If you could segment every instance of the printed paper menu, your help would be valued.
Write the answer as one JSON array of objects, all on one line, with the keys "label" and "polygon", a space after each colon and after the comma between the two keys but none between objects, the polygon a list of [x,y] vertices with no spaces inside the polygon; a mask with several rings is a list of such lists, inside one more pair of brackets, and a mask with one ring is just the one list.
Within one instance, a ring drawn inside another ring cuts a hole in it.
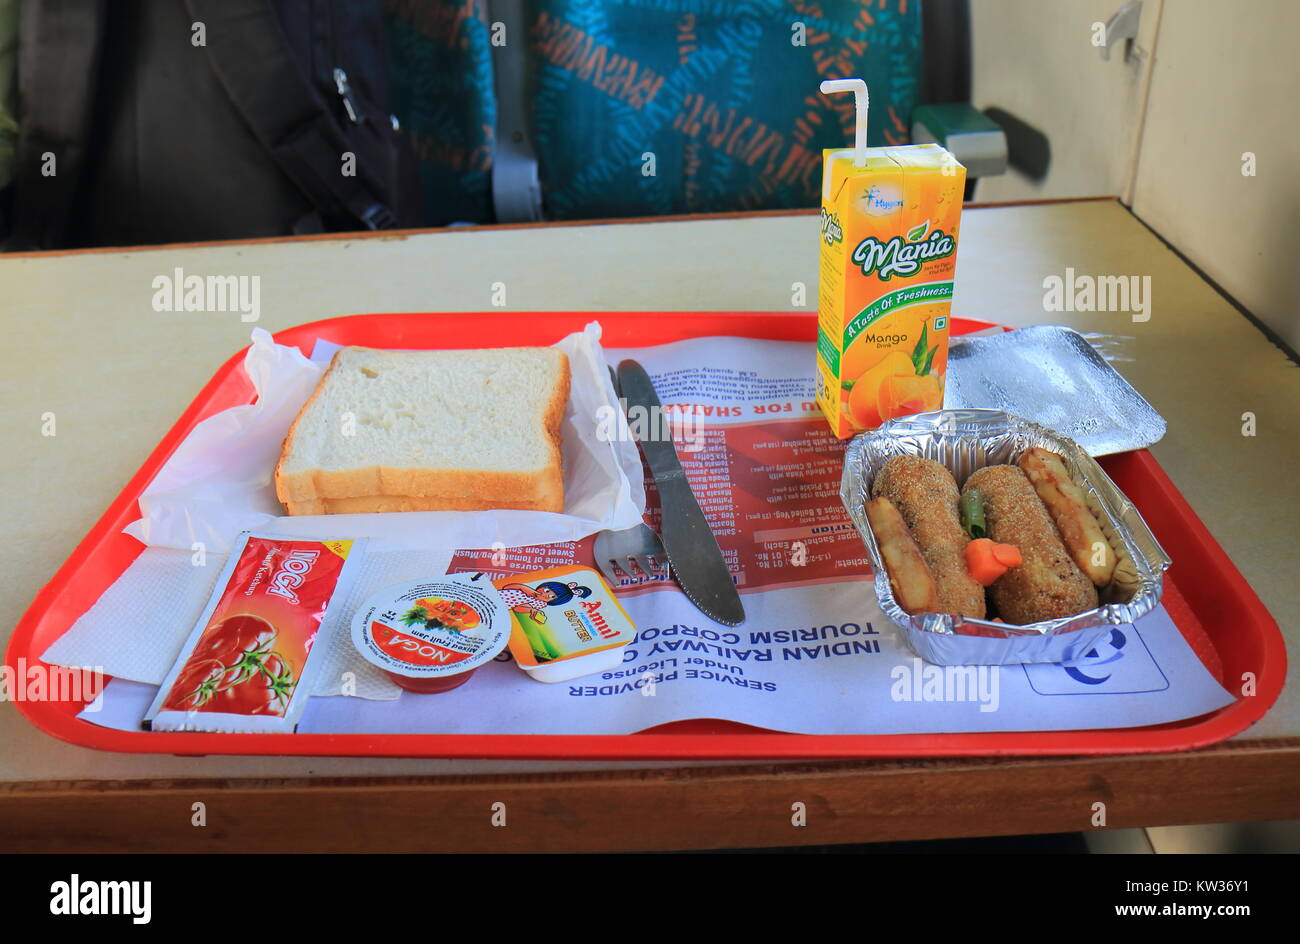
[{"label": "printed paper menu", "polygon": [[[1161,723],[1215,710],[1233,699],[1202,666],[1162,608],[1132,627],[1121,627],[1077,665],[942,668],[921,662],[877,607],[866,553],[839,500],[842,442],[831,435],[812,398],[811,345],[714,337],[643,349],[608,352],[611,363],[633,356],[647,368],[672,424],[680,459],[741,591],[747,618],[738,628],[715,624],[693,606],[671,580],[628,571],[617,592],[639,629],[619,669],[550,686],[531,681],[506,661],[486,667],[476,685],[432,701],[350,706],[322,698],[307,730],[436,730],[448,733],[627,733],[688,718],[722,718],[775,730],[809,733],[901,733],[1098,728]],[[592,564],[592,537],[581,541],[535,547],[465,550],[454,555],[451,570],[483,570],[495,576],[573,563]],[[646,520],[657,529],[662,514],[649,476]]]}]

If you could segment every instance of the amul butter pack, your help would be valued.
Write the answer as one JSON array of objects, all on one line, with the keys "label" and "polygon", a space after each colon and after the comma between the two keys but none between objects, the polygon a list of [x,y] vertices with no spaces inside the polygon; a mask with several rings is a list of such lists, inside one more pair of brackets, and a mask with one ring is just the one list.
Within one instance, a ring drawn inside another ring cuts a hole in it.
[{"label": "amul butter pack", "polygon": [[601,576],[591,568],[573,565],[496,580],[496,585],[515,622],[509,645],[517,665],[539,682],[558,682],[615,668],[622,663],[624,649],[636,635],[635,627]]},{"label": "amul butter pack", "polygon": [[856,147],[824,152],[821,221],[817,400],[837,437],[846,438],[875,427],[890,418],[943,408],[950,310],[966,170],[946,150],[936,144],[866,148],[866,86],[860,79],[823,82],[822,92],[853,91],[858,98]]}]

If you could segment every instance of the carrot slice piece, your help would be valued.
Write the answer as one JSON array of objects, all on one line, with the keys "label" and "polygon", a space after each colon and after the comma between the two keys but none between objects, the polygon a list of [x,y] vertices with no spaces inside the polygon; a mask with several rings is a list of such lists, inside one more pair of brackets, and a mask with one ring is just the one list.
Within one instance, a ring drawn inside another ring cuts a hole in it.
[{"label": "carrot slice piece", "polygon": [[1022,565],[1023,559],[1019,548],[1012,544],[1000,543],[995,543],[992,550],[993,557],[1001,564],[1008,568]]},{"label": "carrot slice piece", "polygon": [[966,546],[965,551],[966,564],[968,572],[975,581],[985,587],[989,586],[1004,574],[1010,567],[1017,566],[1023,561],[1018,548],[1013,545],[996,543],[987,537],[971,540]]}]

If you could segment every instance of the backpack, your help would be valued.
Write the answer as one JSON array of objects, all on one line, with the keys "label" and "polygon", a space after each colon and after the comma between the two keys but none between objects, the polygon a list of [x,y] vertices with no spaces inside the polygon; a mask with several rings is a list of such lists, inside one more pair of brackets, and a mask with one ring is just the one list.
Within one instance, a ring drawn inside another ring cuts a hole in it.
[{"label": "backpack", "polygon": [[22,4],[19,53],[20,123],[9,249],[35,249],[227,239],[412,225],[418,218],[418,171],[389,111],[382,3],[377,0],[120,0]]}]

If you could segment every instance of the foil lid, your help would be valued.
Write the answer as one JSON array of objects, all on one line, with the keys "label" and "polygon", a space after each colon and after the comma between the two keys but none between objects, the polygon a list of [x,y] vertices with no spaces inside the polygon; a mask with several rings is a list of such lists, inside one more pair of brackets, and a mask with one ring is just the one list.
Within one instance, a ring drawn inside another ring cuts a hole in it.
[{"label": "foil lid", "polygon": [[994,335],[953,338],[950,342],[944,401],[947,409],[996,409],[1032,420],[1073,439],[1089,455],[1100,456],[1147,447],[1163,438],[1167,425],[1164,419],[1107,361],[1090,341],[1078,332],[1063,326],[1039,325]]},{"label": "foil lid", "polygon": [[422,581],[398,584],[381,590],[365,601],[352,617],[351,632],[352,643],[364,659],[387,672],[414,679],[444,678],[470,671],[495,658],[507,645],[513,623],[497,589],[481,574],[472,575],[456,573]]},{"label": "foil lid", "polygon": [[[920,656],[938,664],[1008,664],[1028,662],[1070,662],[1083,656],[1117,626],[1130,624],[1154,609],[1160,599],[1169,558],[1136,509],[1088,453],[1072,440],[1036,423],[999,410],[961,409],[929,412],[898,418],[854,438],[846,449],[840,496],[868,551],[873,566],[876,592],[883,614],[906,631],[910,643]],[[1099,590],[1101,606],[1073,616],[1018,626],[945,614],[909,615],[896,602],[881,555],[864,512],[875,476],[886,461],[896,455],[914,455],[937,461],[951,470],[959,488],[975,470],[991,464],[1014,464],[1022,452],[1037,446],[1061,455],[1072,480],[1079,486],[1118,558],[1112,585]]]}]

